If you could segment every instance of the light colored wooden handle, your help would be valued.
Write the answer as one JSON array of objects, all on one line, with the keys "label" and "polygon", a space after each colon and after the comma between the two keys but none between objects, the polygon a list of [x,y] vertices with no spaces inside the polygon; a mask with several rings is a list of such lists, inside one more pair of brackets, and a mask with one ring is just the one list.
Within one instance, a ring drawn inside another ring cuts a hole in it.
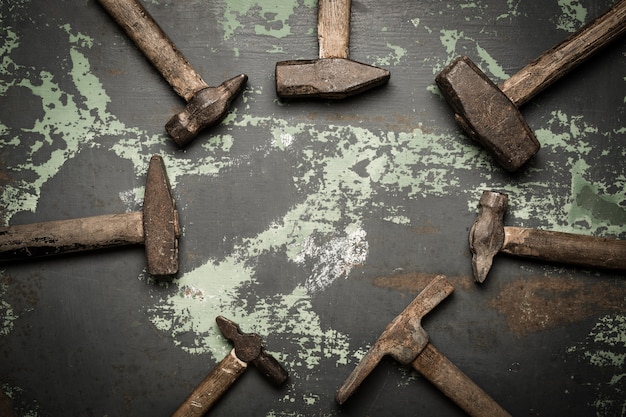
[{"label": "light colored wooden handle", "polygon": [[318,31],[319,53],[319,58],[342,58],[347,59],[349,55],[350,19],[351,0],[318,0]]},{"label": "light colored wooden handle", "polygon": [[120,214],[106,215],[12,226],[0,228],[0,260],[15,260],[91,250],[123,245],[140,244],[144,242],[144,234],[141,211]]},{"label": "light colored wooden handle", "polygon": [[468,377],[442,354],[429,342],[424,349],[412,363],[412,366],[472,417],[510,417],[510,414],[497,403]]},{"label": "light colored wooden handle", "polygon": [[621,240],[561,232],[507,226],[504,228],[505,236],[503,246],[500,252],[518,256],[576,265],[622,270],[626,270],[626,240]]},{"label": "light colored wooden handle", "polygon": [[500,89],[508,96],[511,101],[519,107],[607,44],[623,34],[626,30],[626,0],[620,0],[612,8],[553,48],[543,54],[500,85]]},{"label": "light colored wooden handle", "polygon": [[208,87],[208,86],[151,16],[137,0],[98,0],[107,11],[139,48],[177,93],[188,102],[196,92]]},{"label": "light colored wooden handle", "polygon": [[242,361],[237,358],[233,349],[211,372],[195,389],[190,395],[172,415],[172,417],[202,417],[219,399],[237,379],[247,367],[247,363]]}]

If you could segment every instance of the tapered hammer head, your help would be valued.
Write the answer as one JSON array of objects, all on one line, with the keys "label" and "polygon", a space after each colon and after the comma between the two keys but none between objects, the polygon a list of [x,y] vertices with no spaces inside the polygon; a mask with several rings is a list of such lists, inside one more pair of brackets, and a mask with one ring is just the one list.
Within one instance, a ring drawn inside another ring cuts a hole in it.
[{"label": "tapered hammer head", "polygon": [[469,243],[472,254],[472,267],[474,277],[477,282],[482,283],[486,278],[492,264],[493,258],[503,247],[505,237],[504,222],[503,218],[508,208],[508,195],[493,191],[484,191],[479,202],[479,213],[470,230],[469,235]]},{"label": "tapered hammer head", "polygon": [[313,60],[297,60],[278,62],[275,69],[276,91],[279,97],[285,99],[308,98],[331,99],[342,99],[387,83],[390,78],[390,71],[344,58],[320,58]]},{"label": "tapered hammer head", "polygon": [[144,242],[147,261],[147,272],[152,275],[160,276],[177,274],[179,265],[178,258],[178,240],[180,233],[178,214],[162,158],[158,154],[151,157],[148,169],[144,200],[143,213]]},{"label": "tapered hammer head", "polygon": [[517,170],[539,151],[540,145],[535,135],[522,116],[518,108],[500,88],[495,84],[466,56],[461,56],[448,65],[435,79],[444,97],[455,113],[455,120],[469,136],[486,148],[503,168],[511,172]]},{"label": "tapered hammer head", "polygon": [[244,73],[225,81],[217,87],[208,87],[196,92],[183,111],[175,115],[167,122],[165,127],[167,132],[179,146],[183,146],[190,142],[203,129],[218,123],[224,118],[227,113],[232,102],[244,88],[248,78]]},{"label": "tapered hammer head", "polygon": [[234,346],[235,354],[239,360],[247,363],[252,362],[263,375],[276,385],[280,385],[286,381],[288,377],[286,370],[281,366],[275,358],[264,351],[261,337],[255,333],[243,333],[237,324],[230,320],[222,316],[217,316],[216,321],[218,326],[223,335],[228,339],[233,342]]},{"label": "tapered hammer head", "polygon": [[339,389],[336,395],[336,401],[342,405],[354,392],[385,355],[389,355],[401,363],[407,365],[411,363],[422,351],[428,343],[428,335],[421,325],[421,319],[449,295],[453,292],[454,288],[444,275],[439,275],[432,280],[405,309],[390,323]]}]

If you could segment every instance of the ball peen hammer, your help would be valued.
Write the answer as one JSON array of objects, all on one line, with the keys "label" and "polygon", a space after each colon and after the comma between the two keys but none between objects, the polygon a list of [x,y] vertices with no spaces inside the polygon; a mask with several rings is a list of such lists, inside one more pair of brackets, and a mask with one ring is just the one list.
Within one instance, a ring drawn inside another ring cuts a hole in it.
[{"label": "ball peen hammer", "polygon": [[143,211],[132,212],[11,226],[0,228],[0,261],[22,260],[34,257],[47,256],[86,251],[125,245],[144,244],[147,262],[147,273],[157,276],[172,275],[178,273],[178,239],[180,234],[178,214],[162,158],[155,154],[150,161],[146,182]]},{"label": "ball peen hammer", "polygon": [[348,59],[349,53],[349,41],[351,0],[318,0],[318,27],[319,59],[311,60],[294,60],[278,62],[275,69],[276,87],[277,96],[284,99],[303,98],[342,99],[387,83],[390,77],[390,71]]},{"label": "ball peen hammer", "polygon": [[471,416],[490,417],[509,416],[508,413],[430,343],[428,335],[421,325],[421,318],[453,292],[454,288],[442,274],[432,280],[405,309],[390,323],[339,389],[335,400],[342,405],[354,392],[386,354],[405,365],[410,365],[430,381],[448,397]]},{"label": "ball peen hammer", "polygon": [[264,351],[261,337],[255,333],[242,333],[238,325],[223,316],[217,316],[216,321],[218,326],[225,337],[233,342],[234,347],[231,351],[209,374],[195,389],[171,417],[199,417],[204,415],[219,399],[247,368],[249,362],[256,365],[257,369],[272,382],[277,385],[283,384],[288,379],[288,374],[275,358]]},{"label": "ball peen hammer", "polygon": [[517,170],[539,151],[540,144],[518,108],[581,63],[601,48],[620,36],[626,31],[626,0],[620,0],[613,7],[559,44],[544,53],[501,84],[496,85],[466,56],[458,57],[436,76],[435,80],[447,102],[453,109],[456,121],[469,136],[488,150],[494,158],[505,170],[512,172]]},{"label": "ball peen hammer", "polygon": [[137,0],[97,0],[133,41],[172,87],[188,104],[183,111],[173,116],[165,125],[166,130],[178,146],[184,146],[194,139],[201,130],[219,123],[225,116],[233,100],[243,89],[247,81],[247,75],[241,74],[225,81],[217,87],[210,87],[195,70],[147,11]]},{"label": "ball peen hammer", "polygon": [[472,267],[475,280],[480,283],[484,282],[492,265],[494,256],[498,253],[502,253],[553,262],[618,270],[626,270],[626,240],[621,240],[561,232],[515,227],[504,226],[503,219],[508,207],[508,195],[493,191],[484,191],[479,202],[479,213],[470,230],[469,237],[469,243],[472,254]]}]

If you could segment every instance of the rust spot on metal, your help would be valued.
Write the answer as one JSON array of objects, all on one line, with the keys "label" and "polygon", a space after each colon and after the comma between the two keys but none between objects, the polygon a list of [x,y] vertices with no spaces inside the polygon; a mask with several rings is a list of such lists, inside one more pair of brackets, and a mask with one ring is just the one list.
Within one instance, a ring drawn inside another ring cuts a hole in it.
[{"label": "rust spot on metal", "polygon": [[575,323],[595,315],[613,311],[623,311],[626,294],[626,288],[622,285],[604,281],[590,284],[583,280],[566,277],[554,277],[537,276],[517,280],[505,285],[500,293],[489,304],[506,318],[507,323],[512,333],[519,337],[565,325]]},{"label": "rust spot on metal", "polygon": [[[374,285],[381,288],[387,288],[396,290],[402,292],[418,293],[439,274],[434,273],[412,272],[407,273],[403,273],[387,277],[379,277],[374,280]],[[448,280],[456,287],[459,287],[465,290],[475,289],[475,285],[471,276],[447,276]]]}]

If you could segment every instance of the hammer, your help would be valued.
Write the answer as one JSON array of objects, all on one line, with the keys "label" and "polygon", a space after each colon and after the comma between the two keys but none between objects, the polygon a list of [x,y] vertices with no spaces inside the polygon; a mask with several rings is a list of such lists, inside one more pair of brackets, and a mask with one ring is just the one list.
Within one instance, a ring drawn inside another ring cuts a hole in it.
[{"label": "hammer", "polygon": [[480,283],[484,281],[491,267],[494,256],[499,252],[523,257],[576,265],[621,270],[626,270],[626,240],[621,240],[561,232],[515,227],[505,227],[502,222],[508,207],[508,195],[493,191],[484,191],[479,202],[479,213],[469,232],[469,243],[472,254],[472,267],[475,280]]},{"label": "hammer", "polygon": [[351,0],[318,0],[318,27],[319,59],[311,60],[294,60],[278,62],[275,69],[276,87],[277,94],[280,98],[287,99],[312,97],[324,99],[340,99],[357,94],[386,83],[390,77],[390,71],[348,59],[349,53],[349,41]]},{"label": "hammer", "polygon": [[203,129],[219,123],[225,116],[232,101],[243,89],[248,78],[244,73],[225,81],[217,87],[210,87],[193,68],[143,6],[137,0],[98,0],[105,9],[122,28],[176,92],[188,103],[185,109],[171,118],[164,127],[178,146],[183,146],[189,143]]},{"label": "hammer", "polygon": [[231,351],[209,374],[195,389],[171,417],[199,417],[204,415],[219,399],[247,368],[248,363],[252,362],[269,380],[278,386],[284,383],[288,377],[287,373],[274,357],[264,351],[261,337],[255,333],[242,333],[238,325],[223,316],[217,316],[216,322],[223,335],[234,343],[234,347]]},{"label": "hammer", "polygon": [[539,151],[540,145],[535,135],[524,119],[518,108],[604,46],[621,35],[626,29],[626,0],[621,0],[605,13],[553,48],[547,51],[500,85],[494,83],[466,56],[458,57],[436,76],[435,80],[446,100],[455,113],[455,120],[469,136],[486,148],[503,168],[510,172],[517,170]]},{"label": "hammer", "polygon": [[440,390],[471,416],[510,416],[507,412],[502,408],[467,376],[432,345],[428,339],[428,335],[421,325],[421,318],[453,292],[454,288],[444,275],[438,275],[422,291],[387,327],[339,389],[335,400],[341,405],[347,400],[381,360],[383,356],[388,355],[405,365],[409,364],[435,385]]},{"label": "hammer", "polygon": [[150,161],[147,175],[143,211],[104,215],[57,221],[42,222],[30,224],[0,227],[0,261],[22,260],[31,258],[92,250],[125,245],[144,244],[147,261],[147,272],[152,275],[170,275],[178,273],[178,238],[180,234],[177,209],[172,194],[162,158],[155,154]]}]

